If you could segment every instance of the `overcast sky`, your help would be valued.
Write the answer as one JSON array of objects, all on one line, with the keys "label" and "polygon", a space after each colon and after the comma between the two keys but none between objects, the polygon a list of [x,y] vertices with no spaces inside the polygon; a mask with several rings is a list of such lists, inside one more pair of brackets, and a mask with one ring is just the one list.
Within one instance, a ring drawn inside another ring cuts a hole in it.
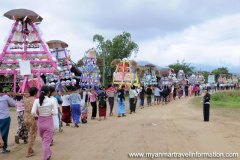
[{"label": "overcast sky", "polygon": [[[45,41],[56,39],[62,40],[68,43],[72,54],[72,59],[75,61],[81,58],[86,50],[95,46],[92,40],[93,34],[100,34],[107,38],[111,38],[118,34],[120,34],[124,31],[131,33],[133,39],[139,46],[139,52],[136,58],[138,60],[145,60],[163,66],[185,59],[188,62],[200,64],[209,64],[216,66],[240,67],[240,0],[37,0],[0,0],[0,16],[9,10],[13,9],[22,8],[33,10],[44,18],[42,22],[39,26],[43,33],[43,37]],[[8,33],[13,22],[2,16],[0,18],[0,48],[4,45]]]}]

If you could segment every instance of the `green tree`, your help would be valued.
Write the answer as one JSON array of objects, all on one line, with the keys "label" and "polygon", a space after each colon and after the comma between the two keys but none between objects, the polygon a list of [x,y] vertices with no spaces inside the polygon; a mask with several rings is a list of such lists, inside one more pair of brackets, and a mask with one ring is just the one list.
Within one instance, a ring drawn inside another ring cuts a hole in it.
[{"label": "green tree", "polygon": [[110,39],[105,40],[105,38],[101,35],[97,34],[93,36],[93,42],[96,42],[97,44],[97,48],[96,46],[97,52],[97,58],[102,60],[103,62],[103,67],[100,67],[100,71],[103,79],[105,80],[103,85],[107,85],[108,83],[112,82],[112,77],[114,70],[110,68],[111,62],[115,59],[119,59],[128,58],[133,54],[137,54],[138,50],[138,46],[135,42],[131,40],[131,34],[126,32],[123,32],[123,33],[114,37],[113,39],[109,40]]},{"label": "green tree", "polygon": [[218,79],[220,75],[224,75],[228,76],[229,72],[227,68],[225,67],[220,67],[222,68],[218,68],[212,71],[212,72],[215,76],[216,81]]},{"label": "green tree", "polygon": [[202,71],[205,81],[206,83],[208,81],[208,77],[210,73],[211,72],[206,71]]},{"label": "green tree", "polygon": [[179,71],[179,70],[183,70],[186,75],[189,76],[193,73],[194,67],[190,65],[192,64],[185,62],[185,60],[182,60],[180,63],[179,59],[176,63],[168,65],[168,67],[174,69],[174,70],[177,74]]}]

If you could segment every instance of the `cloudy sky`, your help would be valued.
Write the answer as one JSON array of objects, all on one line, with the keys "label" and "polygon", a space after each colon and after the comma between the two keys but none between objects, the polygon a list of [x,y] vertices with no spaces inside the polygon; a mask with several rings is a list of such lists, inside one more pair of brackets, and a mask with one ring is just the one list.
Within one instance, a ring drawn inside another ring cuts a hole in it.
[{"label": "cloudy sky", "polygon": [[[93,34],[100,34],[107,38],[111,38],[118,34],[120,34],[124,31],[131,33],[133,40],[139,44],[139,52],[136,58],[138,60],[145,60],[163,66],[170,64],[183,59],[194,64],[210,65],[215,66],[240,67],[240,1],[236,0],[41,0],[37,1],[29,0],[0,0],[0,16],[9,10],[19,8],[24,8],[32,10],[41,15],[44,19],[40,27],[43,33],[43,37],[45,41],[56,39],[62,40],[68,43],[72,54],[72,59],[76,61],[81,58],[86,50],[97,45],[92,42]],[[12,23],[12,21],[2,16],[0,19],[0,45],[1,49],[4,44]]]}]

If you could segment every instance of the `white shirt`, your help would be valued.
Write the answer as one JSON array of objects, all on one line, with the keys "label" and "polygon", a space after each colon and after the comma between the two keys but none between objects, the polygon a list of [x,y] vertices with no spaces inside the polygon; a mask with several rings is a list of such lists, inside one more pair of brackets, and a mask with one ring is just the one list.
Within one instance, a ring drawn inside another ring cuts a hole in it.
[{"label": "white shirt", "polygon": [[70,102],[69,99],[70,95],[63,95],[62,98],[62,102],[63,100],[62,106],[70,106]]},{"label": "white shirt", "polygon": [[136,91],[131,89],[129,92],[129,98],[133,98],[138,96],[138,95]]},{"label": "white shirt", "polygon": [[[42,106],[40,106],[39,99],[36,99],[33,104],[32,111],[31,109],[31,114],[35,116],[49,116],[53,114],[58,114],[58,109],[57,111],[58,106],[57,102],[52,98],[48,98],[50,97],[45,96],[45,98],[44,98]],[[37,113],[38,111],[38,115]]]},{"label": "white shirt", "polygon": [[[59,110],[57,109],[61,107],[58,105],[58,102],[56,98],[52,96],[50,97],[54,102],[55,100],[56,105],[54,105],[55,108],[53,109],[58,111]],[[58,112],[57,113],[56,115],[58,115]]]}]

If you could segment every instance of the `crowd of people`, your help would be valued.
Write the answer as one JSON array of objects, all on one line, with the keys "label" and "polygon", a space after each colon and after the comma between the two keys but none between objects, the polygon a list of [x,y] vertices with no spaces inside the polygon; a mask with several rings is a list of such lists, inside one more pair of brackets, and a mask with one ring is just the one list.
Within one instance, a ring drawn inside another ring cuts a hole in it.
[{"label": "crowd of people", "polygon": [[[158,105],[166,105],[173,100],[180,99],[183,97],[196,96],[202,95],[204,90],[213,89],[206,86],[200,85],[195,85],[193,86],[188,83],[184,85],[177,84],[169,86],[164,85],[160,86],[144,86],[140,87],[130,86],[130,87],[122,85],[117,88],[111,85],[110,84],[106,90],[104,87],[87,89],[87,88],[78,89],[73,86],[70,91],[62,93],[61,91],[55,91],[55,88],[48,86],[42,86],[40,91],[35,87],[29,88],[29,94],[8,94],[1,92],[4,90],[0,86],[0,146],[2,146],[2,154],[9,153],[8,146],[8,136],[11,121],[9,107],[16,107],[18,126],[15,137],[15,141],[18,145],[21,139],[27,145],[26,150],[26,157],[30,157],[34,155],[33,145],[38,132],[42,140],[42,144],[43,160],[48,160],[51,158],[52,154],[50,146],[54,143],[53,138],[54,132],[62,132],[64,123],[68,127],[72,122],[77,129],[80,123],[85,124],[89,121],[88,115],[90,104],[91,106],[91,120],[95,120],[98,116],[99,121],[107,118],[107,104],[109,104],[109,117],[114,115],[113,111],[115,99],[116,96],[118,107],[116,117],[126,117],[126,103],[129,103],[129,114],[136,113],[137,105],[142,110],[145,106],[145,98],[147,102],[147,106]],[[208,106],[210,99],[209,93],[204,101]],[[126,97],[128,97],[129,102],[126,101]],[[209,119],[206,116],[205,119]]]}]

